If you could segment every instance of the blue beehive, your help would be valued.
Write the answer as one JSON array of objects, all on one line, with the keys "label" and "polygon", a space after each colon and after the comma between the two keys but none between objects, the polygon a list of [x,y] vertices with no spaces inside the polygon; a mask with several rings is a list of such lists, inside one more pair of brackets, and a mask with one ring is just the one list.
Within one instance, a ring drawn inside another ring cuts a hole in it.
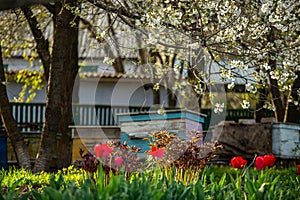
[{"label": "blue beehive", "polygon": [[195,131],[202,133],[204,121],[206,115],[187,110],[179,109],[175,110],[167,110],[162,114],[153,111],[147,112],[127,113],[117,114],[118,121],[121,131],[121,142],[126,141],[129,146],[135,145],[138,148],[142,148],[142,152],[149,150],[149,144],[147,140],[142,140],[145,138],[151,133],[165,130],[171,133],[177,134],[181,137],[185,137],[186,132]]}]

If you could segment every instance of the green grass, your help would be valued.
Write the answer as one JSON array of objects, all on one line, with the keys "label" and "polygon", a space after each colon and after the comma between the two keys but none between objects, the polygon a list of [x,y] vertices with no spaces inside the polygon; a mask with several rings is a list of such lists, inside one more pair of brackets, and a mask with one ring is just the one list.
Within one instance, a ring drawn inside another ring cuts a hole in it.
[{"label": "green grass", "polygon": [[296,169],[292,168],[282,169],[272,168],[259,171],[252,168],[248,169],[234,169],[230,167],[218,166],[208,166],[203,171],[196,172],[191,169],[185,172],[178,171],[174,168],[157,169],[152,171],[130,174],[131,175],[120,173],[115,175],[111,174],[105,175],[101,167],[95,175],[96,184],[90,176],[81,170],[78,170],[72,167],[65,169],[54,174],[46,173],[33,174],[27,171],[12,169],[8,171],[1,171],[1,188],[4,188],[0,197],[0,199],[51,199],[55,200],[76,199],[166,199],[234,199],[299,199],[300,195],[300,176],[295,174]]}]

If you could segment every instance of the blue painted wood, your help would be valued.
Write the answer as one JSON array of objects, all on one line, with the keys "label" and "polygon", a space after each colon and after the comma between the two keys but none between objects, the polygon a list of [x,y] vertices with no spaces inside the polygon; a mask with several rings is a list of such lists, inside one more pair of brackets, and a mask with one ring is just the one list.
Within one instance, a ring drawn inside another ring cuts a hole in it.
[{"label": "blue painted wood", "polygon": [[204,121],[205,118],[202,116],[188,112],[185,112],[185,116],[186,114],[185,118],[190,120],[195,121],[200,123],[204,123],[205,119]]},{"label": "blue painted wood", "polygon": [[165,114],[149,113],[142,114],[144,113],[136,114],[130,114],[130,113],[118,116],[118,119],[120,123],[124,122],[141,121],[159,120],[178,119],[187,119],[201,123],[204,123],[204,117],[187,111],[178,110],[180,111],[173,112],[175,111],[169,112],[167,110]]},{"label": "blue painted wood", "polygon": [[149,143],[149,141],[140,139],[135,139],[129,138],[128,134],[124,133],[121,133],[120,138],[121,136],[121,141],[122,143],[126,141],[129,146],[135,145],[138,148],[142,148],[142,150],[140,152],[142,153],[148,150],[150,150]]}]

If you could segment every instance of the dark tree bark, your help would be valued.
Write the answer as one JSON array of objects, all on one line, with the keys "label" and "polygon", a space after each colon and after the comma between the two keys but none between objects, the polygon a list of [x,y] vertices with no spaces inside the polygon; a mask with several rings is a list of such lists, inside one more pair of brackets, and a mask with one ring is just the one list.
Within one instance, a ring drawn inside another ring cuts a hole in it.
[{"label": "dark tree bark", "polygon": [[55,12],[53,16],[54,23],[53,46],[52,58],[50,66],[50,71],[47,89],[47,98],[45,116],[45,120],[42,135],[38,152],[33,172],[48,171],[50,167],[48,163],[51,163],[55,145],[56,143],[56,137],[59,130],[61,121],[62,113],[62,99],[63,89],[62,85],[64,63],[66,54],[66,50],[68,47],[66,43],[69,37],[67,30],[63,27],[70,26],[69,21],[66,20],[66,12],[61,3],[56,3],[55,8]]},{"label": "dark tree bark", "polygon": [[115,44],[115,49],[116,55],[114,55],[112,50],[110,49],[113,47],[109,46],[108,46],[110,54],[109,55],[111,54],[115,60],[114,64],[113,62],[113,66],[114,68],[116,73],[124,74],[125,72],[123,62],[122,56],[119,49],[120,45],[116,36],[113,26],[113,22],[111,18],[111,14],[107,14],[107,18],[108,24],[110,28],[109,29],[112,37]]},{"label": "dark tree bark", "polygon": [[[269,72],[270,86],[271,96],[273,103],[275,107],[275,117],[278,122],[284,122],[284,119],[285,111],[283,102],[281,98],[281,94],[278,87],[278,81],[274,79],[271,78],[270,74]],[[270,64],[272,63],[268,63]],[[273,65],[269,65],[271,66]]]},{"label": "dark tree bark", "polygon": [[156,105],[160,105],[160,91],[159,90],[157,91],[153,90],[153,104]]},{"label": "dark tree bark", "polygon": [[[39,152],[34,169],[34,173],[43,170],[48,170],[52,159],[52,155],[54,151],[54,147],[57,142],[56,137],[60,132],[60,138],[57,151],[58,161],[51,165],[58,168],[66,167],[71,163],[72,153],[72,145],[71,130],[68,128],[72,121],[72,95],[74,82],[78,73],[78,25],[79,19],[70,10],[66,9],[62,3],[57,3],[54,5],[46,8],[53,14],[54,28],[53,33],[54,37],[53,52],[51,56],[49,50],[49,43],[44,37],[39,27],[37,20],[33,15],[32,11],[28,8],[22,8],[36,41],[39,55],[43,63],[45,71],[45,76],[48,81],[47,94],[47,99],[45,119],[42,136],[39,149]],[[77,0],[69,0],[65,2],[71,6],[77,6]],[[78,95],[75,101],[78,101]]]},{"label": "dark tree bark", "polygon": [[[205,64],[206,66],[204,50],[201,48],[199,48],[195,50],[190,50],[193,51],[189,54],[193,53],[197,56],[190,56],[189,62],[188,75],[188,81],[193,85],[197,85],[200,80],[201,82],[200,84],[202,89],[206,87],[203,83],[203,77],[196,77],[196,74],[199,74],[199,72],[204,72],[205,70]],[[198,110],[198,112],[201,112],[202,103],[202,99],[203,95],[198,93],[193,86],[193,91],[197,98]]]},{"label": "dark tree bark", "polygon": [[[291,122],[293,123],[300,122],[300,105],[295,105],[296,104],[292,103],[293,102],[289,103],[287,119],[287,122]],[[297,73],[296,71],[297,78],[294,82],[292,88],[292,90],[291,95],[293,99],[299,102],[300,99],[297,92],[300,88],[300,71],[298,71]]]},{"label": "dark tree bark", "polygon": [[[281,98],[281,93],[279,90],[278,82],[276,79],[272,79],[269,70],[268,74],[270,83],[270,89],[272,101],[275,107],[275,117],[278,122],[284,122],[285,110],[284,104]],[[269,34],[267,38],[268,40],[268,42],[273,43],[275,39],[275,36],[274,29],[272,26]],[[271,68],[271,70],[275,70],[276,68],[276,61],[271,59],[272,55],[272,53],[269,53],[269,59],[268,63]]]},{"label": "dark tree bark", "polygon": [[44,68],[44,74],[46,82],[47,82],[49,78],[50,60],[49,43],[47,39],[45,39],[45,38],[41,30],[40,30],[38,22],[31,9],[27,7],[22,7],[21,9],[25,16],[30,28],[35,40],[37,45],[36,47]]},{"label": "dark tree bark", "polygon": [[23,137],[20,133],[15,120],[12,113],[11,108],[7,94],[5,82],[6,82],[5,77],[3,62],[2,55],[2,50],[0,45],[0,100],[0,107],[2,120],[5,126],[5,129],[14,149],[19,166],[26,169],[30,169],[31,168],[30,157],[27,146],[26,145]]},{"label": "dark tree bark", "polygon": [[[71,11],[64,9],[64,19],[66,22],[61,28],[65,29],[66,34],[68,35],[68,39],[64,40],[66,48],[64,54],[64,59],[63,74],[64,78],[62,80],[63,89],[62,104],[62,118],[60,124],[60,128],[61,138],[59,142],[58,151],[58,168],[66,167],[70,165],[72,160],[72,143],[71,130],[69,126],[72,122],[72,102],[78,103],[78,96],[72,99],[73,89],[77,90],[78,89],[75,85],[75,80],[78,73],[78,31],[79,17],[75,16]],[[75,6],[78,4],[74,1],[69,3],[71,6]],[[74,26],[70,26],[71,21],[75,22]]]},{"label": "dark tree bark", "polygon": [[256,104],[255,117],[255,121],[258,123],[260,123],[261,119],[264,117],[263,114],[266,110],[267,109],[263,108],[264,105],[267,99],[267,93],[265,88],[261,88],[258,90],[259,98]]}]

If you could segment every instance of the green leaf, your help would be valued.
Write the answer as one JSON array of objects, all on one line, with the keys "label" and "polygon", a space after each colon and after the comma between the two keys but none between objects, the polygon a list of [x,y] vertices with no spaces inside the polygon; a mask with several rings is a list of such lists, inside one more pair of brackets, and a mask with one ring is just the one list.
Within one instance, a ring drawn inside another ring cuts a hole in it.
[{"label": "green leaf", "polygon": [[224,173],[223,176],[222,175],[220,182],[219,180],[219,185],[220,187],[224,187],[224,186],[226,182],[226,173]]},{"label": "green leaf", "polygon": [[24,194],[20,197],[20,199],[18,200],[27,200],[29,197],[31,193],[32,192],[28,192]]},{"label": "green leaf", "polygon": [[186,199],[186,197],[189,193],[191,189],[191,187],[189,186],[185,188],[183,192],[179,197],[178,199]]},{"label": "green leaf", "polygon": [[252,195],[256,192],[254,190],[253,183],[251,181],[247,181],[245,187],[246,185],[246,191],[251,195]]},{"label": "green leaf", "polygon": [[44,199],[42,195],[42,194],[39,193],[34,190],[31,192],[33,196],[36,200],[43,200]]},{"label": "green leaf", "polygon": [[56,200],[62,200],[62,194],[57,190],[53,188],[49,187],[48,187],[44,189],[46,194],[51,198],[49,199]]},{"label": "green leaf", "polygon": [[63,192],[62,197],[63,200],[71,200],[72,198],[71,199],[72,194],[68,192],[71,192],[67,190]]},{"label": "green leaf", "polygon": [[272,180],[271,186],[269,190],[272,192],[275,190],[275,187],[279,180],[280,176],[279,174],[273,181]]}]

